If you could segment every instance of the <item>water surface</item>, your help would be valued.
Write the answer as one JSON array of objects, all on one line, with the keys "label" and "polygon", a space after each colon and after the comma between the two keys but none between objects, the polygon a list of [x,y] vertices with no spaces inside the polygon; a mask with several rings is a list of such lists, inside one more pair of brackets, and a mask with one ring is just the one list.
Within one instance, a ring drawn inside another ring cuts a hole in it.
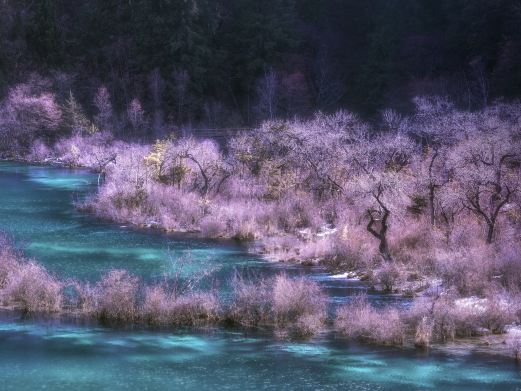
[{"label": "water surface", "polygon": [[[250,334],[219,329],[203,331],[159,332],[147,330],[117,330],[94,326],[21,318],[15,314],[5,313],[0,316],[0,382],[2,390],[32,390],[36,389],[67,390],[259,390],[431,390],[521,390],[521,375],[514,362],[502,358],[475,354],[424,354],[417,351],[348,344],[328,335],[307,343],[280,341],[261,333]],[[188,274],[212,269],[212,281],[223,289],[235,270],[258,275],[267,275],[282,271],[292,275],[304,275],[320,282],[334,303],[338,304],[367,289],[362,283],[333,278],[319,269],[267,263],[233,242],[204,240],[191,236],[175,236],[141,231],[97,220],[74,209],[73,202],[94,189],[97,177],[87,172],[0,162],[0,229],[8,232],[25,251],[59,276],[93,280],[112,268],[125,268],[147,280],[172,273],[180,265],[173,260],[192,258],[183,271]],[[402,303],[401,299],[369,292],[369,298],[377,305]]]}]

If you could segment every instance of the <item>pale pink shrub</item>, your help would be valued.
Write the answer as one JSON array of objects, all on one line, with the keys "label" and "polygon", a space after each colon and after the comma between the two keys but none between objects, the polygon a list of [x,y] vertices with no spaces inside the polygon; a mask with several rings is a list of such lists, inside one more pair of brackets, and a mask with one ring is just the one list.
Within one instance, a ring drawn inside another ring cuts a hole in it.
[{"label": "pale pink shrub", "polygon": [[316,283],[302,278],[291,279],[285,275],[280,275],[272,279],[253,282],[245,280],[237,275],[234,281],[234,298],[229,310],[228,317],[230,321],[245,326],[254,326],[261,325],[274,326],[281,335],[300,338],[313,336],[323,328],[326,318],[327,298]]},{"label": "pale pink shrub", "polygon": [[282,236],[278,236],[268,237],[262,240],[259,252],[267,255],[268,259],[279,261],[294,261],[301,260],[300,255],[300,247],[306,244],[300,241],[297,237],[290,235],[286,235]]},{"label": "pale pink shrub", "polygon": [[515,330],[510,330],[507,337],[505,341],[506,345],[508,348],[512,353],[513,354],[516,361],[520,361],[521,359],[521,331],[517,329],[513,329]]},{"label": "pale pink shrub", "polygon": [[255,282],[249,281],[238,275],[236,275],[233,281],[234,297],[229,312],[230,321],[244,326],[251,327],[264,324],[269,324],[273,316],[272,289],[272,285],[270,281],[261,279]]},{"label": "pale pink shrub", "polygon": [[122,143],[113,141],[111,134],[104,132],[97,132],[90,134],[74,134],[67,138],[63,138],[57,141],[52,150],[53,158],[70,167],[85,167],[93,169],[96,172],[104,172],[108,163],[114,163],[117,157],[123,153],[124,147]]},{"label": "pale pink shrub", "polygon": [[398,345],[403,344],[406,332],[406,327],[397,309],[385,309],[377,310],[370,305],[364,297],[359,297],[352,302],[345,305],[338,309],[335,321],[335,329],[342,335],[351,339],[370,342],[372,343]]},{"label": "pale pink shrub", "polygon": [[19,262],[14,270],[8,275],[7,280],[1,292],[4,305],[9,305],[26,312],[58,312],[61,310],[62,298],[62,283],[53,276],[48,273],[43,267],[33,262]]},{"label": "pale pink shrub", "polygon": [[217,298],[212,292],[192,292],[181,296],[178,296],[172,304],[170,312],[170,324],[181,326],[194,326],[203,325],[208,323],[217,321],[219,318],[219,312],[220,306]]},{"label": "pale pink shrub", "polygon": [[29,153],[27,157],[27,160],[41,163],[46,161],[52,158],[52,152],[50,148],[43,141],[38,139],[33,142],[30,148]]},{"label": "pale pink shrub", "polygon": [[517,308],[509,298],[501,295],[492,295],[486,298],[471,297],[467,298],[459,298],[448,293],[433,297],[424,297],[416,300],[408,315],[411,322],[420,328],[423,321],[431,325],[432,329],[431,335],[433,340],[440,341],[452,340],[458,337],[467,337],[492,333],[496,334],[503,333],[508,325],[518,320],[516,313]]},{"label": "pale pink shrub", "polygon": [[496,256],[499,258],[498,263],[499,272],[496,277],[500,277],[500,280],[503,286],[510,291],[516,293],[521,290],[521,247],[519,243],[502,243],[499,252]]},{"label": "pale pink shrub", "polygon": [[75,308],[82,314],[89,316],[95,315],[97,311],[100,299],[100,296],[98,287],[89,283],[82,283],[75,281],[72,284],[75,291],[76,297],[75,303]]},{"label": "pale pink shrub", "polygon": [[448,251],[438,252],[436,258],[436,273],[442,277],[448,287],[454,286],[461,295],[483,295],[490,287],[494,285],[494,276],[499,273],[497,255],[492,247],[481,244],[481,245],[468,248],[463,247],[456,251]]},{"label": "pale pink shrub", "polygon": [[299,192],[291,195],[287,195],[279,200],[275,205],[274,213],[278,218],[278,225],[279,229],[285,232],[295,233],[295,230],[301,228],[309,228],[314,231],[317,231],[318,229],[326,224],[320,215],[320,213],[312,199],[312,196],[303,192]]},{"label": "pale pink shrub", "polygon": [[0,108],[0,141],[1,147],[7,150],[6,152],[13,154],[27,153],[34,139],[38,137],[45,137],[51,139],[55,138],[62,119],[62,112],[57,102],[54,94],[45,90],[46,82],[34,76],[29,82],[17,85],[9,90],[8,95]]},{"label": "pale pink shrub", "polygon": [[19,263],[21,256],[14,251],[11,243],[9,239],[4,236],[0,235],[0,290],[4,288],[7,284],[10,277],[16,272],[19,267]]},{"label": "pale pink shrub", "polygon": [[144,301],[141,312],[143,318],[148,324],[159,326],[197,326],[218,320],[219,316],[219,304],[217,298],[214,294],[210,293],[189,292],[180,296],[176,296],[161,284],[146,288]]},{"label": "pale pink shrub", "polygon": [[153,285],[145,289],[145,294],[144,301],[142,306],[141,315],[146,322],[155,326],[165,325],[168,321],[168,316],[171,298],[163,285]]},{"label": "pale pink shrub", "polygon": [[291,279],[285,275],[280,275],[275,278],[273,286],[273,311],[277,327],[287,330],[291,336],[303,337],[312,336],[321,330],[324,325],[326,317],[326,308],[327,298],[321,290],[317,283],[303,278]]},{"label": "pale pink shrub", "polygon": [[414,344],[416,347],[420,347],[427,348],[431,344],[433,331],[433,325],[432,320],[425,316],[424,315],[418,323],[415,330]]},{"label": "pale pink shrub", "polygon": [[228,230],[229,225],[229,221],[226,220],[224,216],[216,215],[212,215],[214,214],[208,216],[201,220],[200,227],[201,233],[206,237],[210,238],[214,238],[225,237]]},{"label": "pale pink shrub", "polygon": [[385,262],[374,272],[374,279],[377,284],[381,284],[382,287],[385,291],[392,292],[394,291],[401,280],[404,281],[404,276],[402,271],[398,265],[394,262]]},{"label": "pale pink shrub", "polygon": [[[141,210],[140,221],[146,222],[152,222],[168,230],[186,230],[190,231],[199,230],[201,220],[205,215],[205,206],[204,201],[197,194],[161,184],[155,183],[148,183],[144,188],[145,195]],[[132,222],[137,223],[136,218]]]},{"label": "pale pink shrub", "polygon": [[98,283],[96,287],[98,297],[96,311],[99,318],[103,320],[126,321],[131,321],[136,317],[137,311],[137,297],[139,285],[138,278],[129,274],[126,270],[113,270],[104,275]]}]

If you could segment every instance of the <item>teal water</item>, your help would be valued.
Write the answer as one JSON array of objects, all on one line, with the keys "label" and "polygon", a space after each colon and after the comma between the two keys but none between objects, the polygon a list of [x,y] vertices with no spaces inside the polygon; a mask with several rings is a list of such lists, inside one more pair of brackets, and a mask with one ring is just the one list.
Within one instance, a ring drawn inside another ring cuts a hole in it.
[{"label": "teal water", "polygon": [[12,235],[28,255],[36,258],[50,270],[61,276],[85,279],[96,279],[104,272],[116,268],[124,268],[145,278],[155,278],[172,273],[176,265],[172,260],[185,259],[184,267],[186,274],[204,270],[218,270],[243,266],[263,267],[264,263],[257,258],[245,255],[244,249],[232,244],[169,236],[142,232],[99,221],[86,214],[80,213],[73,207],[73,202],[95,187],[96,177],[85,171],[74,171],[55,168],[30,166],[0,162],[0,229]]},{"label": "teal water", "polygon": [[[6,313],[0,315],[0,390],[64,389],[71,390],[258,390],[298,390],[521,390],[521,372],[514,362],[503,358],[473,354],[425,354],[409,349],[396,349],[348,344],[329,336],[305,344],[276,340],[271,335],[253,334],[216,329],[203,332],[187,331],[174,333],[145,330],[119,330],[47,320],[25,320],[14,314]],[[59,276],[94,280],[105,271],[115,268],[125,268],[145,279],[154,279],[173,272],[178,264],[169,260],[189,257],[193,260],[185,267],[185,274],[211,269],[214,283],[225,285],[235,269],[263,275],[283,270],[291,274],[301,274],[319,281],[329,294],[333,303],[340,303],[365,288],[362,284],[332,278],[319,269],[307,269],[268,264],[257,257],[247,254],[244,248],[232,242],[202,240],[192,236],[171,236],[140,231],[100,221],[74,210],[73,202],[93,189],[96,177],[86,172],[0,162],[0,230],[8,232],[25,251]],[[379,306],[401,301],[397,298],[370,293],[370,299]]]}]

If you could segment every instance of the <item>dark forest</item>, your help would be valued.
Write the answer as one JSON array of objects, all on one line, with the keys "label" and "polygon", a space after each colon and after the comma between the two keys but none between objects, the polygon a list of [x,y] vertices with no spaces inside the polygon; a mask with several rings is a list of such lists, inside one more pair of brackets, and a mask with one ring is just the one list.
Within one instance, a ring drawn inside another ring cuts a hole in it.
[{"label": "dark forest", "polygon": [[177,125],[192,123],[212,127],[255,125],[265,119],[309,115],[318,110],[329,112],[345,107],[370,117],[386,106],[405,113],[411,111],[410,98],[421,95],[440,95],[448,97],[463,109],[479,109],[497,98],[516,99],[521,93],[521,6],[517,0],[368,0],[300,0],[157,0],[97,0],[78,2],[67,0],[20,1],[2,1],[0,12],[0,92],[5,95],[9,86],[25,80],[33,71],[52,79],[56,89],[64,96],[72,89],[87,111],[91,112],[93,96],[101,85],[106,86],[116,109],[123,110],[135,98],[139,99],[146,111]]}]

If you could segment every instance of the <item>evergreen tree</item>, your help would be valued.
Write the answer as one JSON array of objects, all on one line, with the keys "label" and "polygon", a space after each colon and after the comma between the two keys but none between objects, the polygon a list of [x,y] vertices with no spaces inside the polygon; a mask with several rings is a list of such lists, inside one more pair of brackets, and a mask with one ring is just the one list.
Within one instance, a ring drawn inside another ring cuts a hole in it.
[{"label": "evergreen tree", "polygon": [[37,2],[36,9],[29,28],[27,39],[30,46],[36,55],[48,65],[51,66],[60,64],[62,55],[62,38],[58,26],[55,7],[54,0],[42,0]]}]

